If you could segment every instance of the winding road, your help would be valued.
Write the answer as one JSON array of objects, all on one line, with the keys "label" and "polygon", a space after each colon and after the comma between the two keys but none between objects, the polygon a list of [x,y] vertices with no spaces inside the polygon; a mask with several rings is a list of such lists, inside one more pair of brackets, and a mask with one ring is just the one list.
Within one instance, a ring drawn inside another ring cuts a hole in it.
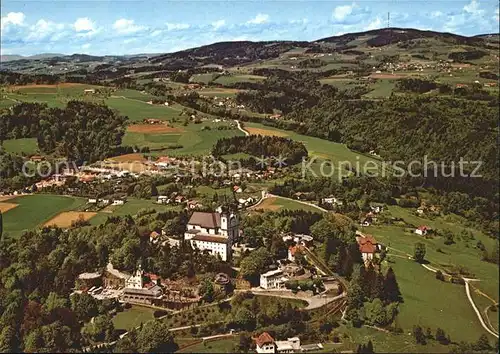
[{"label": "winding road", "polygon": [[478,279],[475,279],[463,278],[465,282],[465,286],[466,294],[470,303],[472,306],[481,324],[486,331],[492,335],[497,338],[499,338],[499,335],[494,332],[487,326],[482,317],[480,312],[474,302],[471,295],[470,290],[469,282],[474,281],[478,281]]},{"label": "winding road", "polygon": [[237,123],[237,128],[245,134],[245,136],[249,136],[250,134],[249,132],[242,128],[240,122],[237,120],[234,121]]}]

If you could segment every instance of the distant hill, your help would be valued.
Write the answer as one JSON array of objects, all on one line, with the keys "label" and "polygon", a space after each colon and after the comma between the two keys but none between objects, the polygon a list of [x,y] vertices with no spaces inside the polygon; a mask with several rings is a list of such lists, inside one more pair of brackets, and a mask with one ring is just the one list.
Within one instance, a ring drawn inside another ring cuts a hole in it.
[{"label": "distant hill", "polygon": [[45,59],[54,57],[63,56],[63,54],[51,53],[40,53],[42,54],[31,55],[33,56],[12,55],[1,55],[0,57],[0,61],[4,62],[18,60],[24,60],[22,59],[29,60],[34,60]]},{"label": "distant hill", "polygon": [[345,45],[350,42],[367,36],[371,37],[365,41],[367,46],[378,47],[396,43],[418,39],[425,39],[434,38],[451,44],[477,46],[484,46],[488,43],[480,36],[468,37],[451,33],[421,30],[409,28],[386,28],[360,32],[352,33],[320,39],[314,42],[327,43],[333,43],[341,45]]}]

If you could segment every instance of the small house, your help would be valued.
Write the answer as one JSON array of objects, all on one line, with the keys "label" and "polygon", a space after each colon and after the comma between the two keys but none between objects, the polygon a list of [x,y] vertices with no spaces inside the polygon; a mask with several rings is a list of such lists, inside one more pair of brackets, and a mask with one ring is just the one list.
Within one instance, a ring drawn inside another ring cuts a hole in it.
[{"label": "small house", "polygon": [[432,230],[429,226],[423,225],[421,226],[419,226],[415,231],[416,234],[421,235],[423,236],[428,234],[428,233],[432,231]]}]

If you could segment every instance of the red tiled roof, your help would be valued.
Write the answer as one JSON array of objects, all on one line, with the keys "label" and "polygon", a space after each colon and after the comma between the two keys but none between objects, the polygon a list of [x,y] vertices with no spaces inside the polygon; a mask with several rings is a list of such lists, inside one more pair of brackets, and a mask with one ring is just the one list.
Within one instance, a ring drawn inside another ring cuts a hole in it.
[{"label": "red tiled roof", "polygon": [[359,245],[359,249],[361,253],[375,253],[376,250],[376,246],[368,242],[367,243],[361,244]]},{"label": "red tiled roof", "polygon": [[157,232],[155,231],[153,231],[150,233],[150,237],[152,238],[156,238],[161,235]]},{"label": "red tiled roof", "polygon": [[188,223],[188,224],[201,226],[201,227],[214,229],[216,228],[220,228],[221,224],[220,215],[217,213],[198,212],[194,212],[191,217]]},{"label": "red tiled roof", "polygon": [[296,253],[296,252],[301,250],[301,247],[299,246],[290,246],[289,249],[290,252],[293,257]]},{"label": "red tiled roof", "polygon": [[429,226],[423,225],[421,226],[419,226],[418,229],[422,231],[430,230],[431,228]]},{"label": "red tiled roof", "polygon": [[270,343],[274,343],[274,339],[273,338],[269,333],[265,332],[263,332],[260,336],[255,339],[256,343],[259,347],[261,347],[265,344]]},{"label": "red tiled roof", "polygon": [[218,236],[214,236],[205,234],[196,234],[192,239],[193,240],[210,242],[221,243],[227,244],[227,238]]},{"label": "red tiled roof", "polygon": [[372,235],[367,235],[364,237],[356,237],[356,239],[358,243],[360,252],[363,253],[375,253],[376,251],[376,246],[377,242],[376,241],[373,237]]}]

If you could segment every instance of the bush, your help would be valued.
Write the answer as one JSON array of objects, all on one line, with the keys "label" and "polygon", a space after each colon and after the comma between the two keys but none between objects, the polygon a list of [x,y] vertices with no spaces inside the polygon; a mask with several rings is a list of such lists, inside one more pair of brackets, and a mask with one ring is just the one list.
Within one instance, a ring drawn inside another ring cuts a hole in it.
[{"label": "bush", "polygon": [[168,314],[168,311],[164,310],[155,310],[153,314],[154,317],[156,318],[164,316]]},{"label": "bush", "polygon": [[440,280],[441,281],[445,281],[445,278],[443,274],[439,269],[436,273],[436,279]]}]

